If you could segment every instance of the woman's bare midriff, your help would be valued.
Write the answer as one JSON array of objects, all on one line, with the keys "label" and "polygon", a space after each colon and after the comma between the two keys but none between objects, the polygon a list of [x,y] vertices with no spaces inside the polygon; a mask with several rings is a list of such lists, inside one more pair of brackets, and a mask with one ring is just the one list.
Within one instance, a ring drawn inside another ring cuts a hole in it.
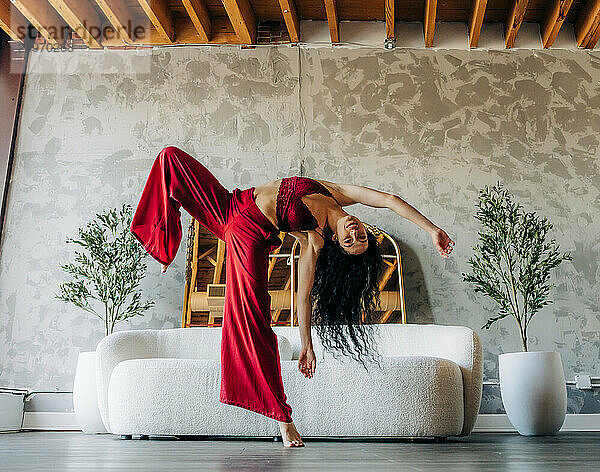
[{"label": "woman's bare midriff", "polygon": [[271,181],[262,185],[256,186],[254,190],[255,201],[258,208],[273,225],[276,229],[278,226],[276,216],[276,199],[280,184],[283,179],[277,179],[279,180]]}]

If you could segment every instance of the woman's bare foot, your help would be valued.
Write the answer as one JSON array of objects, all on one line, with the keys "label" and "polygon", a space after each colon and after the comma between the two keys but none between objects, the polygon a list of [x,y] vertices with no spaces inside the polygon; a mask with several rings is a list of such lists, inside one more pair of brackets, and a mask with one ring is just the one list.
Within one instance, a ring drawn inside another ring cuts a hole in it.
[{"label": "woman's bare foot", "polygon": [[289,423],[281,422],[280,420],[279,424],[284,447],[301,447],[305,446],[293,422]]},{"label": "woman's bare foot", "polygon": [[167,269],[168,266],[163,264],[161,264],[161,269],[162,273],[165,273]]}]

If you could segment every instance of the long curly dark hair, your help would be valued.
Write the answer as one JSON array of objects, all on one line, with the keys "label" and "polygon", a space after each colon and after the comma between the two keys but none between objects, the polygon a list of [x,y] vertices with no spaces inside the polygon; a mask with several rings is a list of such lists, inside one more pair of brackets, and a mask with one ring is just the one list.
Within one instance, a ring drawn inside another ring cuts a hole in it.
[{"label": "long curly dark hair", "polygon": [[[349,254],[337,242],[331,239],[333,232],[329,227],[325,226],[323,234],[325,242],[319,253],[316,263],[314,281],[311,291],[312,317],[318,335],[324,348],[337,358],[336,353],[340,353],[360,362],[368,372],[364,359],[369,352],[375,354],[372,328],[377,322],[374,316],[376,305],[380,303],[380,291],[378,285],[382,269],[382,255],[374,235],[367,229],[368,248],[361,254]],[[371,359],[379,362],[380,356],[371,355]],[[352,341],[352,347],[348,341]]]}]

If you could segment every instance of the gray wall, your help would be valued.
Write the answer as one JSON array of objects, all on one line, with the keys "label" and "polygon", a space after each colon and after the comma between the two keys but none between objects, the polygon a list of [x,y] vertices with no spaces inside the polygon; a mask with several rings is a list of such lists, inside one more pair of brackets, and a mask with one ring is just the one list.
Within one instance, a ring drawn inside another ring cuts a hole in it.
[{"label": "gray wall", "polygon": [[[480,329],[497,307],[462,281],[480,224],[472,217],[479,187],[501,181],[527,209],[548,217],[555,226],[552,235],[564,250],[572,251],[574,258],[554,272],[553,303],[539,312],[530,324],[530,350],[556,350],[561,353],[567,379],[580,372],[600,376],[599,251],[600,178],[598,132],[600,128],[600,52],[555,50],[469,51],[460,50],[304,49],[277,46],[245,50],[234,48],[169,48],[132,51],[87,51],[32,54],[0,263],[0,385],[46,390],[71,390],[78,352],[93,350],[103,335],[103,322],[53,298],[66,275],[58,266],[71,260],[73,248],[64,241],[98,212],[126,201],[136,206],[153,160],[165,145],[178,145],[200,160],[229,188],[243,188],[295,174],[365,185],[396,193],[449,233],[457,243],[450,259],[440,258],[425,231],[390,211],[358,205],[347,210],[395,235],[403,249],[408,319],[410,323],[461,324],[474,328],[482,338],[485,353],[484,380],[497,379],[497,354],[521,349],[514,321],[506,319],[487,330]],[[146,315],[116,326],[118,330],[179,327],[183,304],[185,239],[173,264],[165,275],[151,258],[143,289],[158,302]],[[600,395],[569,388],[569,413],[600,413]],[[481,413],[502,412],[498,387],[485,387]],[[184,210],[182,224],[185,229],[191,219]]]}]

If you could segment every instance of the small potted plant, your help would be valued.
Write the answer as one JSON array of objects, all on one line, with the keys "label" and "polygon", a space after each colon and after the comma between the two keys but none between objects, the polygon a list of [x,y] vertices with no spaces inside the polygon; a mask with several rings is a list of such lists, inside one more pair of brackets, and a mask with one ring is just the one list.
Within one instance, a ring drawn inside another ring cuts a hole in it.
[{"label": "small potted plant", "polygon": [[559,351],[529,351],[527,332],[530,321],[540,309],[551,302],[547,297],[550,290],[554,285],[550,283],[550,271],[565,260],[573,260],[569,253],[559,254],[557,245],[554,240],[546,241],[547,232],[553,227],[546,218],[541,219],[533,212],[524,212],[520,203],[513,203],[509,194],[499,182],[491,188],[480,189],[475,218],[483,224],[483,230],[479,232],[480,243],[474,247],[474,256],[467,261],[472,268],[473,274],[462,274],[464,280],[474,284],[474,290],[490,296],[500,307],[497,315],[488,320],[482,328],[489,329],[492,324],[509,316],[515,320],[522,345],[522,352],[499,354],[499,372],[502,401],[509,419],[518,432],[523,435],[556,434],[564,423],[567,399],[564,373]]},{"label": "small potted plant", "polygon": [[[65,302],[71,302],[81,309],[103,320],[105,336],[111,334],[117,323],[142,314],[156,303],[152,300],[142,302],[139,286],[147,268],[143,260],[148,255],[129,231],[132,218],[132,206],[124,203],[120,210],[114,208],[96,215],[96,219],[89,222],[86,227],[78,229],[79,239],[67,238],[66,242],[79,245],[84,251],[75,251],[75,262],[60,267],[72,276],[72,280],[60,285],[60,293],[55,297]],[[79,352],[73,388],[73,401],[75,413],[83,432],[88,433],[105,432],[97,404],[95,351]],[[100,305],[99,311],[93,304]]]}]

